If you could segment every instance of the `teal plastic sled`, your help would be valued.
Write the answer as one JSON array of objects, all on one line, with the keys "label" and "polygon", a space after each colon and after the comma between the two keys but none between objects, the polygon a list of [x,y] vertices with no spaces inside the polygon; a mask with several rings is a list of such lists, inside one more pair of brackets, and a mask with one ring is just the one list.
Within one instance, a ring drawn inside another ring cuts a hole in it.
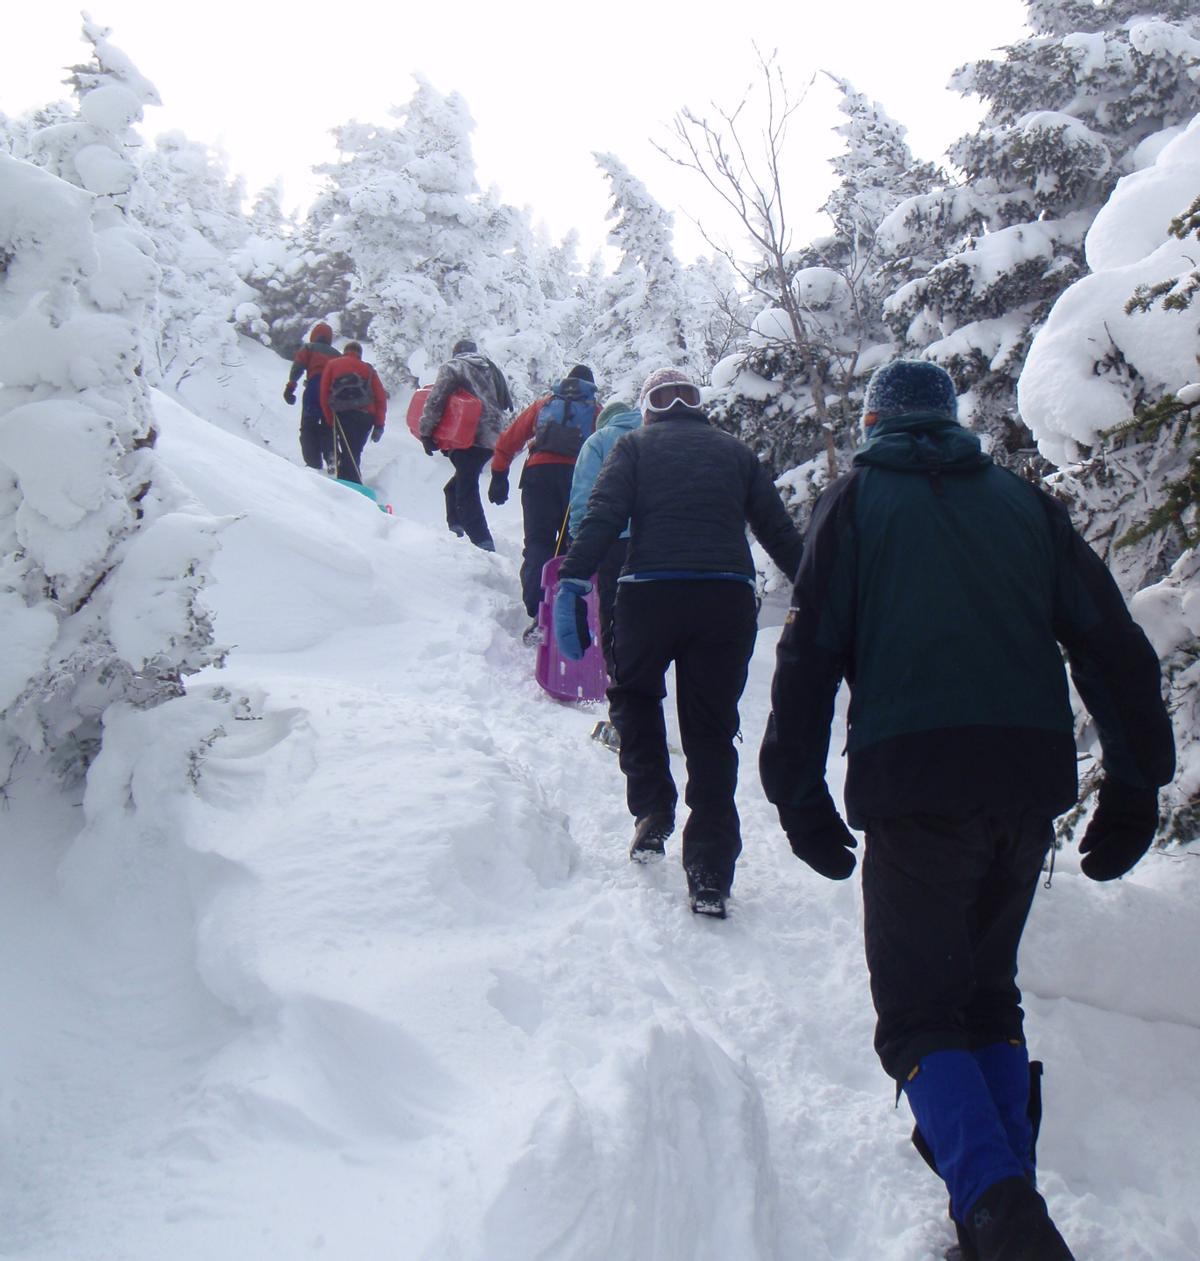
[{"label": "teal plastic sled", "polygon": [[377,491],[361,483],[339,478],[334,478],[337,483],[361,493],[375,503],[385,513],[392,514],[393,510],[391,505],[379,503]]}]

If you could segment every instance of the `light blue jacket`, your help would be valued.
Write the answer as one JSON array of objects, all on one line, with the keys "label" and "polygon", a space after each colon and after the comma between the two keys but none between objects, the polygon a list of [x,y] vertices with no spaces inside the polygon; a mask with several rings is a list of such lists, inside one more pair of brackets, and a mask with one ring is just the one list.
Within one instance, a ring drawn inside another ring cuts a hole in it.
[{"label": "light blue jacket", "polygon": [[[640,427],[644,418],[640,411],[631,410],[617,413],[605,425],[587,438],[581,448],[575,464],[569,503],[569,529],[572,536],[576,535],[585,516],[591,491],[606,457],[622,436]],[[620,537],[628,537],[629,529],[627,525]]]}]

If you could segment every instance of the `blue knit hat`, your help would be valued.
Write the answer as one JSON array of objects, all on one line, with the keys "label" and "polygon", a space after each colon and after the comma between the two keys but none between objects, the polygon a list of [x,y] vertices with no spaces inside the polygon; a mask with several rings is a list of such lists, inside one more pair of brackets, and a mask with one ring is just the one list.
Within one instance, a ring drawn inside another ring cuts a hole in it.
[{"label": "blue knit hat", "polygon": [[868,385],[864,402],[864,422],[869,425],[886,418],[913,413],[934,414],[952,421],[957,420],[957,399],[953,382],[948,372],[938,364],[929,361],[900,359],[884,365],[875,371]]}]

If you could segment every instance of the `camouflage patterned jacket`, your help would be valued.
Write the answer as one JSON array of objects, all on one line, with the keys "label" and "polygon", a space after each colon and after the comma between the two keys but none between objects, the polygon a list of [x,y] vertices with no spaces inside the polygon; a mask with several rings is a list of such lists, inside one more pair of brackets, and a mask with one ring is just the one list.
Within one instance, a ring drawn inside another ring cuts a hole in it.
[{"label": "camouflage patterned jacket", "polygon": [[440,421],[447,401],[455,389],[464,389],[481,401],[482,411],[474,444],[493,451],[505,423],[504,413],[511,410],[512,402],[507,383],[500,369],[479,352],[466,352],[455,356],[442,366],[425,404],[419,425],[420,437],[430,436]]}]

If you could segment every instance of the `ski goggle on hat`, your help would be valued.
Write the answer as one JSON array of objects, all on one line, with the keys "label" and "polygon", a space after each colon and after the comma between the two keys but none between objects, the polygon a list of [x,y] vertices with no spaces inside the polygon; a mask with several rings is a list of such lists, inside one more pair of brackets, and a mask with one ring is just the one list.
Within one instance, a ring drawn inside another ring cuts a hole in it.
[{"label": "ski goggle on hat", "polygon": [[699,408],[701,400],[700,389],[681,372],[663,374],[667,379],[648,381],[642,395],[641,406],[643,412],[659,414],[671,410],[678,402],[689,408]]}]

